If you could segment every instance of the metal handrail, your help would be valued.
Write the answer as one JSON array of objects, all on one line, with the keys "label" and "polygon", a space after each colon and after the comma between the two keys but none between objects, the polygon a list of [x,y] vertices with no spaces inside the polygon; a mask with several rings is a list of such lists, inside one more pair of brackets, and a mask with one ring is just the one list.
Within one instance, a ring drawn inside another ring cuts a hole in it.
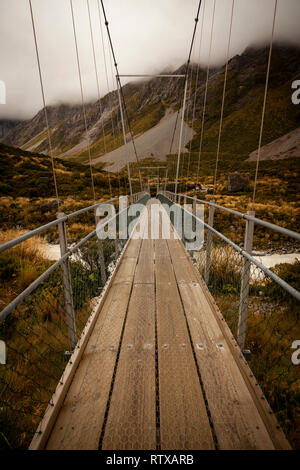
[{"label": "metal handrail", "polygon": [[[269,229],[273,230],[300,241],[300,234],[296,232],[277,225],[257,218],[241,212],[222,206],[210,201],[201,200],[201,199],[183,194],[177,194],[177,196],[184,197],[188,199],[202,203],[220,210],[222,210],[236,216],[255,223],[259,225],[263,226]],[[174,195],[176,194],[169,191],[165,192]]]},{"label": "metal handrail", "polygon": [[[295,289],[278,276],[272,271],[258,261],[252,256],[241,248],[236,244],[201,219],[194,215],[192,216],[206,228],[216,235],[232,247],[236,251],[241,255],[246,258],[252,263],[262,270],[266,274],[271,278],[278,284],[300,302],[300,292]],[[185,212],[191,217],[191,213],[184,208],[182,208],[178,203],[173,203]],[[163,193],[160,194],[164,195]]]},{"label": "metal handrail", "polygon": [[[70,219],[88,211],[96,208],[104,204],[112,203],[118,200],[118,198],[114,198],[106,201],[99,202],[81,209],[70,214],[64,216],[60,218],[54,220],[48,223],[30,231],[5,243],[0,246],[0,253],[5,251],[19,244],[24,241],[33,237],[57,225],[62,222],[65,222]],[[140,192],[132,194],[134,195],[142,194]]]},{"label": "metal handrail", "polygon": [[[82,239],[74,246],[69,248],[67,252],[58,260],[45,271],[34,281],[21,293],[0,312],[0,323],[3,322],[10,313],[31,293],[45,280],[47,279],[52,272],[65,261],[86,242],[95,235],[97,230],[104,228],[107,224],[114,220],[117,216],[122,214],[123,212],[127,211],[127,207],[123,209],[123,210],[104,222],[98,227]],[[59,224],[60,223],[65,220],[68,220],[64,217],[58,219]]]}]

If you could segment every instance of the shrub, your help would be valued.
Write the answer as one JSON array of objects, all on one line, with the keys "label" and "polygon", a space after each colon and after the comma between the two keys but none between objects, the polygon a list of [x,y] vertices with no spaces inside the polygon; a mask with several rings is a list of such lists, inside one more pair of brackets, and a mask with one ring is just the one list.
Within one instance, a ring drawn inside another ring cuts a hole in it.
[{"label": "shrub", "polygon": [[[297,290],[300,291],[300,261],[296,259],[296,262],[292,264],[285,263],[276,265],[275,267],[271,269],[273,272],[290,285]],[[265,285],[264,290],[265,295],[277,301],[283,300],[288,300],[294,302],[298,302],[290,294],[281,287],[275,281],[270,279]]]}]

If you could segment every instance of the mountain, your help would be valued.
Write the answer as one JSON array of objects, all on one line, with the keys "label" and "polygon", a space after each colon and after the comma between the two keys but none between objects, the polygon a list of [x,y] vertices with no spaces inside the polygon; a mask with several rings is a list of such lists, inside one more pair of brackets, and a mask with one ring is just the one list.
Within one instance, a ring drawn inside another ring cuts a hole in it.
[{"label": "mountain", "polygon": [[0,119],[0,140],[4,138],[9,132],[19,124],[23,121],[18,120],[6,119]]},{"label": "mountain", "polygon": [[[271,142],[261,148],[260,160],[280,160],[290,158],[300,158],[300,126],[298,128]],[[256,161],[257,157],[257,150],[250,154],[248,161]]]},{"label": "mountain", "polygon": [[[38,198],[53,198],[55,195],[51,160],[49,156],[36,153],[29,152],[0,143],[0,197],[25,198],[33,199]],[[81,201],[92,199],[90,167],[74,162],[55,159],[55,170],[58,188],[59,188],[59,196],[63,201],[70,196]],[[96,195],[98,199],[105,195],[109,195],[110,188],[115,194],[119,187],[120,181],[117,176],[113,174],[108,180],[107,173],[95,168],[93,173],[96,190]]]},{"label": "mountain", "polygon": [[[233,57],[228,63],[228,77],[222,134],[221,151],[223,159],[245,159],[257,148],[268,55],[268,47],[263,48],[247,48],[244,53]],[[300,126],[300,109],[291,102],[291,82],[300,78],[300,49],[293,46],[274,45],[273,52],[263,138],[263,146]],[[183,79],[154,78],[148,81],[125,84],[123,90],[134,136],[139,136],[160,123],[166,114],[172,114],[181,107],[183,91]],[[55,155],[80,162],[87,162],[87,137],[83,123],[81,106],[61,105],[47,107]],[[105,153],[112,151],[123,144],[117,93],[113,91],[95,103],[89,103],[86,107],[87,112],[88,134],[90,139],[92,159],[98,159]],[[204,128],[203,151],[204,159],[215,155],[218,135],[221,103],[224,78],[224,66],[210,71]],[[32,119],[21,123],[12,129],[2,140],[6,144],[41,153],[47,153],[49,149],[43,109]],[[193,152],[198,152],[205,87],[206,70],[200,70],[197,90],[195,90],[196,72],[197,67],[194,63],[189,70],[193,88],[188,88],[186,120],[191,126],[192,109],[196,92],[194,132],[191,147],[193,164]],[[153,156],[149,145],[145,153],[140,149],[140,158]],[[173,73],[183,73],[185,69],[184,65]],[[169,143],[171,143],[172,132],[170,127]],[[105,145],[103,137],[103,127],[105,135]]]}]

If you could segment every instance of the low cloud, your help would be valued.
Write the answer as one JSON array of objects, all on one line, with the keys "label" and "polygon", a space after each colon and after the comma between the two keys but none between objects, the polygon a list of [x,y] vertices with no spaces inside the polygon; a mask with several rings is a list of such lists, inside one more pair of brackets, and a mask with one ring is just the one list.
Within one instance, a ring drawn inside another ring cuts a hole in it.
[{"label": "low cloud", "polygon": [[[104,0],[119,67],[120,73],[155,73],[168,69],[173,70],[183,64],[187,58],[198,0],[125,0]],[[0,80],[4,80],[6,87],[6,105],[0,105],[0,118],[12,118],[23,119],[32,117],[42,106],[41,94],[33,38],[28,0],[0,0]],[[32,0],[33,9],[35,18],[47,105],[59,102],[80,103],[80,92],[69,0]],[[248,45],[267,44],[270,38],[275,0],[235,0],[235,5],[230,56],[240,54]],[[73,0],[85,97],[86,102],[97,99],[97,91],[92,52],[86,0]],[[286,42],[300,45],[300,31],[299,27],[300,9],[300,0],[278,0],[278,8],[275,33],[275,42]],[[225,61],[232,0],[216,0],[216,10],[212,51],[212,65],[221,65]],[[207,62],[212,13],[214,0],[206,0],[202,48],[199,56],[200,30],[204,4],[203,0],[195,45],[193,60],[205,66]],[[101,95],[107,94],[107,86],[101,40],[97,0],[89,0],[91,11]],[[111,67],[105,28],[102,17],[102,23],[108,68],[109,88],[114,87],[114,71]]]}]

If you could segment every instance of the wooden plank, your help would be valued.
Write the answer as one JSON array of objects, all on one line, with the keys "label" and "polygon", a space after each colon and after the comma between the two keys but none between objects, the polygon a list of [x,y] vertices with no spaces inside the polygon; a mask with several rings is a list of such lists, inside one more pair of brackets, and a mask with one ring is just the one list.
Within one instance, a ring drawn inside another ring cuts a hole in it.
[{"label": "wooden plank", "polygon": [[[156,291],[157,325],[157,337],[159,380],[160,433],[161,449],[214,449],[214,443],[196,366],[194,359],[179,295],[171,265],[171,258],[159,258],[156,262]],[[161,268],[157,269],[158,265],[162,264],[166,266],[167,259],[170,267],[164,271]]]},{"label": "wooden plank", "polygon": [[[135,267],[137,262],[137,258],[127,258],[121,260],[119,269],[110,285],[105,301],[84,352],[72,383],[69,389],[47,444],[47,449],[97,449],[98,447],[115,365],[122,330],[131,292]],[[131,267],[128,271],[122,269],[123,263]],[[131,240],[127,247],[131,244]]]},{"label": "wooden plank", "polygon": [[133,278],[135,271],[137,262],[137,258],[131,257],[127,257],[121,264],[119,268],[118,276],[116,276],[113,282],[113,284],[128,282],[131,282]]},{"label": "wooden plank", "polygon": [[275,448],[279,450],[291,450],[291,446],[284,434],[282,429],[279,425],[274,413],[272,412],[266,399],[261,399],[264,395],[258,383],[247,362],[243,356],[228,326],[204,282],[200,277],[199,282],[202,287],[205,294],[206,298],[215,314],[216,320],[227,342],[229,348],[241,373],[259,413],[267,429]]},{"label": "wooden plank", "polygon": [[124,258],[138,258],[141,244],[141,239],[131,239],[126,251],[124,254]]},{"label": "wooden plank", "polygon": [[154,284],[154,257],[153,240],[147,239],[143,239],[139,258],[136,270],[134,283],[141,283],[143,284],[148,283]]},{"label": "wooden plank", "polygon": [[98,449],[99,441],[108,399],[121,334],[132,285],[128,283],[123,283],[111,287],[107,301],[92,334],[70,388],[59,416],[47,444],[47,449]]},{"label": "wooden plank", "polygon": [[[196,277],[190,272],[195,268],[190,264],[188,268],[186,262],[179,265],[175,262],[174,268],[186,315],[202,380],[219,445],[221,449],[274,449],[273,444],[257,410],[247,387],[233,358],[223,334],[218,325],[211,308],[199,283],[190,280]],[[183,278],[188,279],[186,283]]]},{"label": "wooden plank", "polygon": [[[200,274],[193,264],[189,256],[186,253],[187,261],[185,266],[189,273],[186,278],[191,282],[197,275],[197,281],[200,285],[214,317],[221,331],[234,360],[241,374],[255,406],[265,426],[275,448],[287,450],[292,449],[277,421],[274,413],[270,412],[270,407],[266,399],[262,399],[263,393],[258,383],[247,362],[244,358],[228,326],[209,291]],[[181,241],[176,242],[180,245],[176,250],[173,242],[168,242],[173,250],[171,253],[177,253],[176,256],[181,257],[185,250]],[[179,279],[182,274],[181,268]]]},{"label": "wooden plank", "polygon": [[176,279],[178,283],[183,281],[184,282],[198,282],[198,273],[188,256],[188,255],[181,240],[168,240],[167,242],[172,262],[174,269],[176,273]]},{"label": "wooden plank", "polygon": [[155,311],[154,284],[135,284],[132,292],[116,376],[105,431],[102,448],[123,450],[134,449],[156,449],[156,410],[155,369]]},{"label": "wooden plank", "polygon": [[159,240],[155,240],[154,245],[155,255],[155,259],[164,258],[170,258],[170,255],[168,250],[167,241],[164,239],[157,239]]},{"label": "wooden plank", "polygon": [[130,240],[126,245],[122,254],[117,263],[115,270],[102,291],[100,303],[94,308],[88,321],[84,328],[73,353],[67,364],[54,393],[51,398],[51,404],[47,408],[29,447],[30,450],[39,450],[44,448],[51,433],[54,425],[72,381],[82,356],[95,325],[99,317],[99,315],[106,300],[113,281],[118,272],[121,263],[130,243]]}]

